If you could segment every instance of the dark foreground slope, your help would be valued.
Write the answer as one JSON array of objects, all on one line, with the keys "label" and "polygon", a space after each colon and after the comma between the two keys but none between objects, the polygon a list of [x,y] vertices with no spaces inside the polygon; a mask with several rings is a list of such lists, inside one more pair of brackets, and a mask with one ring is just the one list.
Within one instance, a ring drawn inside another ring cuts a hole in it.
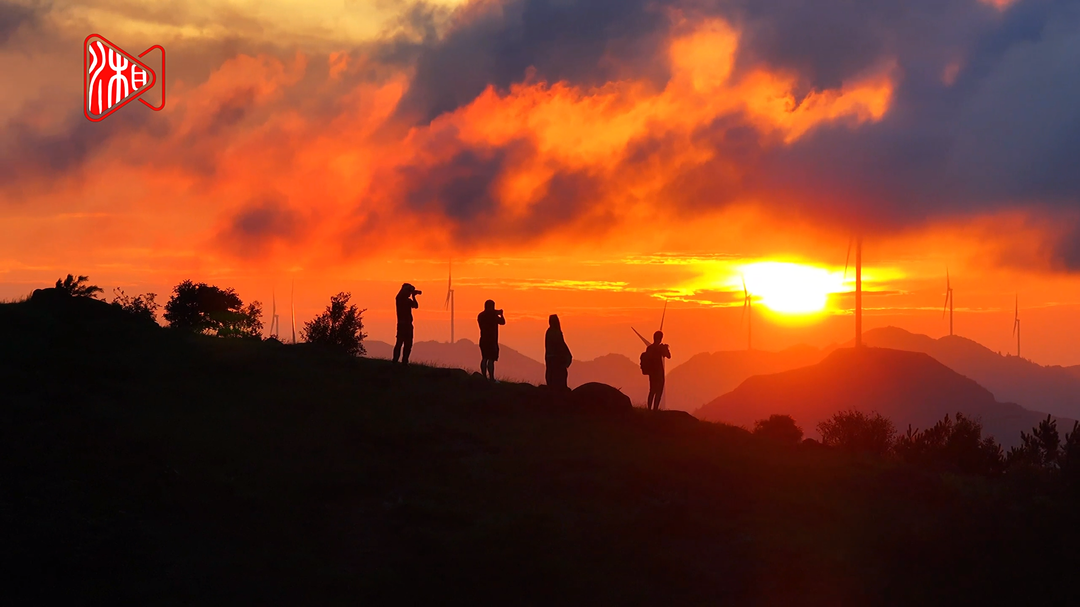
[{"label": "dark foreground slope", "polygon": [[[818,424],[839,411],[855,409],[867,412],[875,411],[891,419],[901,432],[909,426],[919,429],[929,428],[946,415],[960,413],[982,421],[985,431],[1007,447],[1018,444],[1021,431],[1029,431],[1047,414],[1027,410],[1013,403],[998,403],[992,394],[974,381],[957,373],[924,353],[870,347],[837,349],[819,364],[774,374],[752,377],[733,391],[714,400],[694,413],[702,419],[748,426],[774,413],[791,415],[811,435]],[[1059,428],[1072,428],[1072,420],[1059,420]]]},{"label": "dark foreground slope", "polygon": [[112,318],[37,311],[20,304],[0,306],[3,401],[0,410],[0,511],[6,557],[0,578],[6,604],[579,604],[898,605],[1065,601],[1072,592],[1061,581],[1074,567],[1074,506],[1061,498],[1029,495],[1009,480],[945,478],[887,464],[849,460],[825,450],[777,448],[732,427],[701,423],[679,413],[603,412],[549,398],[533,386],[479,383],[461,371],[393,367],[384,361],[354,360],[301,346],[184,338],[152,326],[117,325]]}]

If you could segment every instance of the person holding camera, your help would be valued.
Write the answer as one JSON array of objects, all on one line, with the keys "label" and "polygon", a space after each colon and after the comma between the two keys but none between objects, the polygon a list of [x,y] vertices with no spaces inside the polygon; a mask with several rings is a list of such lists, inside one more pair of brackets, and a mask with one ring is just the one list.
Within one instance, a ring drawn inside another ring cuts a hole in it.
[{"label": "person holding camera", "polygon": [[397,337],[393,352],[393,362],[398,362],[400,355],[402,364],[408,364],[413,342],[413,317],[412,310],[418,308],[418,303],[416,296],[421,295],[423,291],[417,290],[412,284],[404,283],[396,297],[397,329]]},{"label": "person holding camera", "polygon": [[500,325],[506,325],[503,309],[495,310],[495,302],[487,299],[484,311],[478,314],[478,323],[480,331],[479,344],[482,356],[481,367],[481,373],[485,377],[495,381],[494,368],[499,356],[499,343],[498,334]]}]

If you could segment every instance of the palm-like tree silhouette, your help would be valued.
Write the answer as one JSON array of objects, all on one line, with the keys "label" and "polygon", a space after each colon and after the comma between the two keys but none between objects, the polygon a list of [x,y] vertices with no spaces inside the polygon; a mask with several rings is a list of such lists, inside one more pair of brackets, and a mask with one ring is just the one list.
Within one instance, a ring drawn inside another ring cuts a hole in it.
[{"label": "palm-like tree silhouette", "polygon": [[63,279],[57,279],[55,287],[73,297],[84,297],[97,298],[98,295],[103,293],[103,289],[95,285],[88,284],[88,276],[75,276],[69,274]]}]

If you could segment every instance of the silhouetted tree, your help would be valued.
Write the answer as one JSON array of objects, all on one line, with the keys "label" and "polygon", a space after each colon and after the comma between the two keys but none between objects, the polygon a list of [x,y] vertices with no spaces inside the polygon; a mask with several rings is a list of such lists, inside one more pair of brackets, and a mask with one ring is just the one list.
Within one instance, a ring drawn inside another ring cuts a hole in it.
[{"label": "silhouetted tree", "polygon": [[147,293],[133,297],[129,296],[121,289],[117,287],[114,290],[114,299],[112,303],[133,316],[151,321],[156,322],[157,311],[160,306],[155,300],[157,294],[153,293]]},{"label": "silhouetted tree", "polygon": [[1061,447],[1059,460],[1061,472],[1066,482],[1075,488],[1080,487],[1080,422],[1075,422],[1071,432],[1065,433],[1065,439]]},{"label": "silhouetted tree", "polygon": [[355,304],[350,304],[351,292],[342,292],[331,297],[331,303],[324,312],[306,324],[302,330],[303,339],[308,342],[329,345],[343,349],[351,355],[362,356],[367,353],[362,341],[368,336],[363,333],[362,315],[366,310],[359,310]]},{"label": "silhouetted tree", "polygon": [[1049,414],[1046,419],[1041,421],[1038,426],[1034,427],[1031,433],[1021,431],[1021,445],[1010,449],[1007,460],[1009,466],[1025,464],[1040,468],[1055,469],[1059,467],[1061,456],[1060,448],[1061,440],[1056,425],[1056,421]]},{"label": "silhouetted tree", "polygon": [[817,428],[822,437],[823,444],[843,449],[850,452],[865,453],[883,456],[889,452],[895,433],[895,429],[892,421],[875,412],[871,415],[857,410],[838,412],[831,418],[820,423]]},{"label": "silhouetted tree", "polygon": [[65,278],[56,280],[55,288],[64,292],[73,297],[84,297],[97,298],[99,294],[103,294],[103,289],[95,285],[88,284],[88,276],[82,275],[76,277],[69,273]]},{"label": "silhouetted tree", "polygon": [[773,414],[768,419],[755,421],[753,433],[784,444],[798,444],[801,440],[803,436],[803,430],[799,427],[791,416],[787,415]]},{"label": "silhouetted tree", "polygon": [[164,318],[170,327],[181,330],[228,337],[260,338],[263,326],[261,319],[261,303],[256,301],[246,306],[232,288],[224,289],[203,283],[194,283],[190,280],[186,280],[174,287],[172,296],[165,306]]},{"label": "silhouetted tree", "polygon": [[982,437],[982,424],[957,412],[955,422],[949,415],[925,431],[912,430],[910,424],[907,432],[896,439],[893,450],[900,459],[908,463],[970,474],[998,474],[1004,469],[1004,455],[1001,447],[993,437]]},{"label": "silhouetted tree", "polygon": [[222,337],[234,337],[254,339],[262,339],[263,324],[261,320],[262,312],[262,302],[254,301],[238,310],[221,314],[221,326],[218,330],[217,334]]}]

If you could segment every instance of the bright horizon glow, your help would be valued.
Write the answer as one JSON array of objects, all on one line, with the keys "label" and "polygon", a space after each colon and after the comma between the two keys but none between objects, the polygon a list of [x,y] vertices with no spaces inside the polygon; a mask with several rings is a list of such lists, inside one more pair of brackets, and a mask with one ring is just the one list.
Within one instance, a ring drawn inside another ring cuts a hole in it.
[{"label": "bright horizon glow", "polygon": [[[805,315],[823,312],[827,306],[829,294],[844,291],[844,280],[841,274],[827,269],[810,265],[788,262],[764,261],[741,266],[739,270],[745,278],[747,287],[755,303],[760,303],[773,312],[791,315]],[[738,288],[742,287],[742,277],[735,277]]]}]

